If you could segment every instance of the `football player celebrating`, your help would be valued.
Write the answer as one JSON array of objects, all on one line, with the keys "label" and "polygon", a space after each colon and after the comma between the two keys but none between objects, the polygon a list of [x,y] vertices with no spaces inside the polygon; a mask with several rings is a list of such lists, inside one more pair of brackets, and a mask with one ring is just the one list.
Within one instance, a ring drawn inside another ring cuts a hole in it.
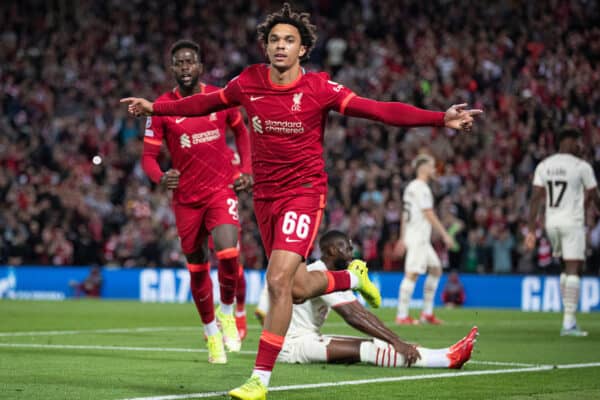
[{"label": "football player celebrating", "polygon": [[[191,280],[191,293],[204,326],[204,332],[207,339],[209,363],[227,363],[225,348],[231,351],[240,351],[241,343],[233,314],[233,305],[239,273],[238,250],[238,228],[237,197],[230,186],[235,173],[231,160],[231,152],[227,146],[225,138],[227,126],[233,130],[237,147],[241,160],[240,169],[242,173],[236,182],[243,186],[251,181],[250,168],[249,139],[241,114],[236,107],[224,111],[214,112],[206,116],[153,116],[148,119],[145,130],[142,167],[151,180],[174,192],[172,205],[183,252],[186,257]],[[191,41],[180,40],[171,47],[171,69],[178,86],[157,98],[156,104],[184,98],[197,93],[218,92],[218,88],[198,82],[202,69],[199,46]],[[218,263],[221,304],[215,315],[212,284],[210,276],[207,242],[208,235],[212,236]],[[162,171],[157,160],[164,139],[171,156],[173,167],[166,172]]]},{"label": "football player celebrating", "polygon": [[270,306],[261,336],[253,373],[246,383],[230,392],[233,399],[265,399],[270,377],[291,319],[293,301],[299,302],[334,291],[357,289],[371,306],[379,306],[382,297],[368,278],[366,267],[360,263],[350,264],[351,271],[307,271],[303,264],[311,249],[321,221],[326,199],[327,181],[323,157],[323,135],[327,112],[334,110],[345,115],[371,119],[397,126],[435,126],[466,130],[471,129],[474,118],[482,110],[466,110],[464,104],[451,106],[445,113],[424,110],[398,102],[380,102],[361,97],[339,84],[329,80],[325,73],[306,73],[299,63],[307,60],[316,40],[316,27],[310,23],[309,14],[293,12],[286,2],[280,11],[270,14],[258,28],[259,37],[270,63],[249,66],[220,91],[196,95],[172,102],[153,103],[141,98],[125,98],[120,101],[129,103],[128,110],[133,115],[167,115],[198,116],[240,105],[245,107],[252,129],[252,166],[254,177],[254,208],[266,254],[269,259],[267,277],[270,299]]}]

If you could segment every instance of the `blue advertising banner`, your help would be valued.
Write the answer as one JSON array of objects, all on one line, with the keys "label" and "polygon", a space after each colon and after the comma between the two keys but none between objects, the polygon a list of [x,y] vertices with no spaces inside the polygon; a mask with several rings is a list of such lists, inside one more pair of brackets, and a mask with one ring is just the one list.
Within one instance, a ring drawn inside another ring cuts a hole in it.
[{"label": "blue advertising banner", "polygon": [[[466,292],[465,307],[498,308],[520,309],[524,311],[561,311],[560,285],[558,276],[518,275],[473,275],[465,274],[460,276]],[[148,268],[126,269],[104,267],[102,271],[103,282],[101,297],[107,299],[127,299],[145,302],[187,302],[191,300],[189,274],[186,269],[158,269]],[[84,280],[90,272],[90,268],[82,267],[61,267],[29,266],[9,267],[3,265],[0,269],[0,298],[20,299],[61,300],[75,296],[74,284]],[[398,289],[403,275],[398,273],[372,272],[371,276],[374,282],[381,290],[384,306],[395,307],[397,303]],[[581,284],[580,297],[580,308],[581,312],[600,311],[600,277],[584,277]],[[247,304],[256,304],[263,284],[264,271],[246,271],[247,289]],[[422,303],[422,296],[424,277],[420,277],[410,306],[417,307]],[[441,305],[441,293],[446,281],[445,275],[441,280],[436,297],[436,304]],[[218,275],[213,269],[212,278],[215,283]],[[218,299],[218,284],[216,284],[214,298]]]}]

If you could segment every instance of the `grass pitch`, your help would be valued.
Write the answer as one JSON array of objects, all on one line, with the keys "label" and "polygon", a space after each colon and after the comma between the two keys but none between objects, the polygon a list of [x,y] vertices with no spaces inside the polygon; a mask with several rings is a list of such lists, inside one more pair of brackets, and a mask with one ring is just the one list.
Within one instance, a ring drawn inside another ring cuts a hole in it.
[{"label": "grass pitch", "polygon": [[[228,354],[228,365],[209,365],[198,317],[193,304],[148,304],[132,302],[98,301],[35,302],[2,300],[0,304],[0,399],[125,399],[146,398],[155,400],[208,398],[225,399],[224,392],[244,382],[252,370],[260,328],[248,309],[249,333],[240,354]],[[447,322],[442,326],[420,326],[398,327],[393,325],[394,309],[383,309],[376,313],[405,339],[429,347],[447,347],[465,335],[473,324],[480,327],[480,336],[471,361],[461,371],[433,369],[392,369],[361,365],[277,365],[271,381],[269,400],[286,399],[541,399],[600,399],[600,313],[579,315],[579,324],[591,334],[583,338],[559,337],[561,315],[554,313],[526,313],[513,311],[466,309],[456,310],[438,310],[438,316]],[[333,313],[330,317],[324,333],[359,335]]]}]

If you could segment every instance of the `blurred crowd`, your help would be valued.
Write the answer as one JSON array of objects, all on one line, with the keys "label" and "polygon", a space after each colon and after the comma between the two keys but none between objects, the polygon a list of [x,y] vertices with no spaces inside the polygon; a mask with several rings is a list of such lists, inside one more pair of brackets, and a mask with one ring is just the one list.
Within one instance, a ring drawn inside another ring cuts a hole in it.
[{"label": "blurred crowd", "polygon": [[[306,69],[327,71],[336,80],[364,96],[380,100],[402,101],[441,111],[458,102],[486,110],[470,135],[437,128],[402,129],[331,114],[325,137],[325,157],[330,180],[326,218],[320,229],[341,229],[352,236],[356,253],[376,269],[402,270],[402,261],[393,254],[402,208],[402,190],[414,175],[410,162],[420,151],[428,151],[437,159],[438,177],[433,188],[440,217],[458,243],[450,250],[435,242],[446,267],[466,272],[555,272],[548,242],[540,229],[537,249],[529,253],[522,245],[532,177],[536,164],[555,150],[554,133],[565,124],[577,127],[584,133],[583,157],[592,163],[599,177],[600,166],[600,5],[593,1],[434,1],[315,0],[292,3],[311,13],[320,37]],[[168,193],[148,181],[140,166],[142,121],[129,118],[117,99],[131,95],[153,98],[175,85],[168,71],[168,47],[179,38],[190,38],[201,43],[206,82],[222,86],[248,64],[266,61],[254,29],[267,13],[279,9],[281,2],[231,0],[227,2],[135,0],[129,1],[25,0],[0,4],[0,166],[0,264],[175,266],[183,264]],[[248,268],[263,268],[266,263],[248,194],[240,200],[243,261]],[[600,263],[600,217],[589,213],[587,273],[597,274]],[[170,161],[166,152],[160,159],[165,170]]]}]

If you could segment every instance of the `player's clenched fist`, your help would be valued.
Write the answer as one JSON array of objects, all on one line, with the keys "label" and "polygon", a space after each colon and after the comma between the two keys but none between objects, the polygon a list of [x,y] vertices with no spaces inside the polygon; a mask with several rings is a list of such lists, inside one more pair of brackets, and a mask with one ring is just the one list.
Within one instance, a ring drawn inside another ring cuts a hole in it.
[{"label": "player's clenched fist", "polygon": [[151,116],[153,112],[153,103],[145,99],[141,98],[131,97],[120,99],[120,103],[128,103],[128,112],[132,115],[137,117],[142,116]]},{"label": "player's clenched fist", "polygon": [[235,181],[233,187],[234,191],[237,193],[244,191],[246,191],[251,192],[254,181],[252,175],[242,173]]},{"label": "player's clenched fist", "polygon": [[172,190],[176,189],[178,187],[179,183],[180,173],[178,170],[174,169],[169,169],[169,170],[165,172],[161,178],[160,182],[161,186],[167,189]]}]

